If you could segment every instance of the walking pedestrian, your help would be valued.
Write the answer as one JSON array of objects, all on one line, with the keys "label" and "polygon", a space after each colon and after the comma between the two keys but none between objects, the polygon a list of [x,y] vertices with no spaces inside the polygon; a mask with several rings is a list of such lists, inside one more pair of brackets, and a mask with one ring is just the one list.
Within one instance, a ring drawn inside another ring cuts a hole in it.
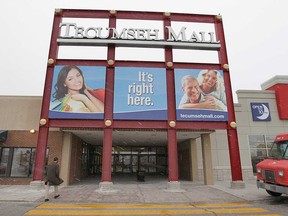
[{"label": "walking pedestrian", "polygon": [[60,170],[58,162],[58,157],[55,157],[53,161],[46,167],[46,172],[45,189],[45,202],[49,201],[49,194],[50,186],[54,186],[54,198],[57,199],[60,195],[58,191],[58,187],[63,181],[59,176],[59,170]]}]

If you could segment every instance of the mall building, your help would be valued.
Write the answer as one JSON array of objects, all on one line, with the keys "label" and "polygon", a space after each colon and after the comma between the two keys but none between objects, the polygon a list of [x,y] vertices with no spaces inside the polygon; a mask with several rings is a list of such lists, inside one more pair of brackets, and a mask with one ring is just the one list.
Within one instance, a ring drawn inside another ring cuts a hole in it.
[{"label": "mall building", "polygon": [[[181,180],[200,181],[208,185],[220,180],[241,184],[254,176],[255,164],[268,155],[268,150],[275,136],[288,130],[288,101],[285,93],[288,89],[288,76],[276,76],[261,85],[262,90],[237,90],[238,104],[233,103],[229,68],[222,22],[222,17],[218,15],[204,15],[151,12],[108,11],[56,9],[55,13],[46,73],[43,96],[0,96],[1,107],[0,138],[0,184],[43,184],[44,168],[55,156],[59,157],[61,166],[61,176],[67,185],[89,177],[101,178],[100,187],[110,187],[119,175],[134,176],[137,181],[142,176],[161,176],[167,179],[168,188],[179,188]],[[218,83],[211,94],[200,90],[204,85],[205,78],[211,72]],[[195,103],[192,98],[188,99],[187,77],[197,83],[193,87],[199,100]],[[217,59],[209,62],[196,59],[200,52]],[[142,52],[154,57],[153,60],[136,60]],[[183,58],[187,53],[191,54],[193,61]],[[141,48],[141,53],[134,55],[138,48]],[[130,51],[133,58],[126,57]]]},{"label": "mall building", "polygon": [[[262,90],[237,90],[238,103],[234,104],[235,110],[243,180],[253,179],[255,172],[255,164],[265,158],[274,139],[277,134],[288,131],[287,104],[288,76],[276,76],[261,85]],[[28,184],[32,181],[39,128],[39,119],[42,101],[42,96],[0,96],[1,106],[1,112],[0,158],[1,184]],[[61,163],[61,176],[70,184],[90,176],[101,176],[102,162],[102,155],[103,129],[77,128],[51,128],[49,132],[46,158],[46,162],[53,160],[54,156],[59,156]],[[232,181],[228,145],[227,132],[222,130],[209,131],[205,130],[192,131],[186,130],[177,132],[178,160],[179,180],[204,181],[204,159],[209,160],[209,166],[206,171],[209,175],[211,185],[215,181]],[[112,147],[112,174],[128,174],[135,175],[135,182],[138,168],[138,160],[141,160],[141,170],[145,171],[147,175],[159,175],[168,177],[167,146],[167,131],[161,130],[147,130],[132,129],[128,130],[114,130],[112,139],[118,144]],[[269,108],[267,118],[257,119],[256,106]],[[209,133],[210,139],[210,149],[203,153],[203,148],[206,140],[202,142],[203,135]],[[209,158],[202,158],[208,154]]]}]

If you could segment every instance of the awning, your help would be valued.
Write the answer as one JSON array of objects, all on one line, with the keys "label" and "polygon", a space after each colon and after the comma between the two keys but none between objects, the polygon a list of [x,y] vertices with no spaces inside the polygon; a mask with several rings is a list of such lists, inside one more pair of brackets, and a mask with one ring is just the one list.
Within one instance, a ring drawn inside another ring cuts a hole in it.
[{"label": "awning", "polygon": [[3,142],[7,140],[8,132],[7,130],[0,130],[0,142]]}]

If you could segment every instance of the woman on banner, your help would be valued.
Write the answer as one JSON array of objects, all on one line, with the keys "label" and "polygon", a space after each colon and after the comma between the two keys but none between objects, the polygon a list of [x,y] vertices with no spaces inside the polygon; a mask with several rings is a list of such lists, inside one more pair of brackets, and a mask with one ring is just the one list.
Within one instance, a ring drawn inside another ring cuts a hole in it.
[{"label": "woman on banner", "polygon": [[104,89],[100,89],[94,90],[86,86],[85,83],[83,73],[77,66],[69,65],[63,67],[59,73],[58,77],[57,82],[54,87],[56,92],[52,96],[56,99],[50,103],[50,110],[53,110],[65,112],[104,112],[104,101],[105,93]]},{"label": "woman on banner", "polygon": [[197,81],[198,80],[201,93],[205,96],[205,98],[212,100],[214,100],[216,105],[216,109],[221,110],[227,111],[227,107],[225,90],[223,77],[222,76],[219,71],[215,70],[201,70],[198,75]]}]

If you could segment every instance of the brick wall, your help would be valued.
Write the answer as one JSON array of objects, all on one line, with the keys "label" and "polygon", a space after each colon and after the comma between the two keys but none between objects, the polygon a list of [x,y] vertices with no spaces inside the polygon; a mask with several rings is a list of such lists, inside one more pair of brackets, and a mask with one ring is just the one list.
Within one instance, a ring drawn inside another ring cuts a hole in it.
[{"label": "brick wall", "polygon": [[[5,147],[9,148],[16,147],[23,148],[27,147],[36,148],[37,145],[38,133],[37,131],[33,134],[28,131],[16,131],[18,130],[13,131],[9,130],[8,132],[8,136],[6,141],[0,143],[0,147]],[[49,133],[47,146],[49,149],[48,161],[51,162],[56,155],[60,160],[61,162],[62,148],[62,144],[63,136],[62,132],[58,131],[50,131]],[[29,184],[32,180],[32,178],[10,177],[0,177],[0,185],[24,185]]]}]

